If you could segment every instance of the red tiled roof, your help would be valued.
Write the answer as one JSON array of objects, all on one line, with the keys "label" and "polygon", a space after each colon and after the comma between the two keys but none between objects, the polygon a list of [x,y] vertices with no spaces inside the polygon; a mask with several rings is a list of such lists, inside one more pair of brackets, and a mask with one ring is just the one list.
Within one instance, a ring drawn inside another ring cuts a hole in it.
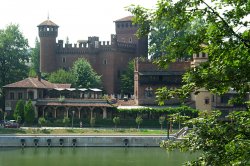
[{"label": "red tiled roof", "polygon": [[72,87],[71,86],[71,84],[53,84],[56,85],[57,88],[64,88],[64,89]]},{"label": "red tiled roof", "polygon": [[94,107],[92,106],[97,107],[113,107],[113,106],[107,103],[70,103],[64,102],[66,103],[57,102],[41,103],[38,102],[36,105],[39,106],[67,106],[82,107]]},{"label": "red tiled roof", "polygon": [[115,21],[116,22],[121,22],[128,21],[132,21],[133,16],[129,16],[122,18]]},{"label": "red tiled roof", "polygon": [[41,26],[54,26],[59,27],[59,26],[55,24],[55,23],[48,19],[48,20],[45,21],[38,25],[38,27]]},{"label": "red tiled roof", "polygon": [[4,88],[29,88],[46,89],[50,89],[57,88],[63,86],[68,86],[71,84],[54,84],[42,79],[39,82],[38,78],[33,78],[29,77],[25,79],[11,84],[5,85]]}]

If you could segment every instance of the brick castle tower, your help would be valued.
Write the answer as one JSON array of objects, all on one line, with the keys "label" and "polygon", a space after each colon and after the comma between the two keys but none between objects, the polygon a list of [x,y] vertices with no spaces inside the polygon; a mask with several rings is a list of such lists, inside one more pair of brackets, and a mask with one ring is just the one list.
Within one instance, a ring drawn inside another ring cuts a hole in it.
[{"label": "brick castle tower", "polygon": [[48,19],[49,20],[47,20],[43,22],[39,25],[38,26],[40,41],[40,71],[48,73],[55,71],[57,69],[56,58],[56,38],[58,35],[58,26],[54,23]]},{"label": "brick castle tower", "polygon": [[111,41],[99,41],[99,37],[95,36],[91,36],[86,40],[78,40],[76,44],[64,44],[64,40],[59,40],[56,43],[56,38],[58,34],[58,27],[60,27],[48,19],[40,24],[38,26],[40,41],[40,71],[43,72],[50,73],[57,70],[61,68],[66,69],[70,69],[75,61],[80,58],[84,58],[88,60],[94,69],[98,74],[102,76],[102,80],[104,89],[106,93],[111,94],[115,94],[120,93],[120,78],[121,74],[125,71],[129,61],[137,57],[143,56],[147,57],[148,47],[148,42],[147,37],[140,39],[137,38],[135,34],[138,28],[138,25],[132,25],[132,16],[129,16],[115,21],[116,33],[111,35]]}]

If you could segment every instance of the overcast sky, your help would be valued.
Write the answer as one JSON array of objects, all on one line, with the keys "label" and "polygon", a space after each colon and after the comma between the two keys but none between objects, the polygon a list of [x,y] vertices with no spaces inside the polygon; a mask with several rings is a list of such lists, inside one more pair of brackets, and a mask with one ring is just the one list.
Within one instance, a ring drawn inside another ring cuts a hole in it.
[{"label": "overcast sky", "polygon": [[67,35],[68,36],[70,43],[75,43],[80,39],[84,40],[89,36],[99,36],[101,41],[105,41],[110,40],[110,34],[114,34],[115,30],[113,21],[127,16],[132,15],[123,8],[131,4],[138,4],[148,8],[154,7],[157,0],[66,0],[2,0],[0,7],[0,29],[4,28],[11,23],[20,25],[20,29],[23,34],[29,41],[29,44],[32,48],[34,45],[35,39],[38,35],[37,25],[46,20],[49,12],[49,19],[59,26],[59,32],[57,40],[59,39],[66,40]]}]

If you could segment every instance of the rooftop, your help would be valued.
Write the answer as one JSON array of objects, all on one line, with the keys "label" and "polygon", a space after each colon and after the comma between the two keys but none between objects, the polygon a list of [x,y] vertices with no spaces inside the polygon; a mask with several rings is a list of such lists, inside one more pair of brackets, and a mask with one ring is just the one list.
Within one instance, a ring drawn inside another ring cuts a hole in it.
[{"label": "rooftop", "polygon": [[14,83],[9,84],[4,86],[4,88],[31,88],[42,89],[46,89],[63,88],[70,88],[71,84],[54,84],[42,79],[40,80],[37,78],[35,78],[29,77],[25,79]]},{"label": "rooftop", "polygon": [[46,20],[40,24],[39,23],[38,27],[43,26],[51,26],[60,27],[58,25],[51,21],[51,20],[48,19]]},{"label": "rooftop", "polygon": [[122,18],[115,21],[113,22],[121,22],[132,21],[132,18],[135,16],[129,16]]}]

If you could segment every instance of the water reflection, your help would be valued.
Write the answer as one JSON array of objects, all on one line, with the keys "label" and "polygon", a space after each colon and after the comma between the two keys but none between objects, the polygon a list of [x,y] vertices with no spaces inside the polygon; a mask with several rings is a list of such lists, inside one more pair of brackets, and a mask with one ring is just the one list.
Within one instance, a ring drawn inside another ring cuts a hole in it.
[{"label": "water reflection", "polygon": [[180,165],[184,162],[195,157],[195,155],[177,152],[167,152],[160,148],[116,148],[104,147],[82,148],[78,147],[72,148],[44,148],[38,147],[40,148],[6,149],[0,149],[0,166],[34,166],[32,165],[41,166],[79,166],[132,166],[176,166]]}]

